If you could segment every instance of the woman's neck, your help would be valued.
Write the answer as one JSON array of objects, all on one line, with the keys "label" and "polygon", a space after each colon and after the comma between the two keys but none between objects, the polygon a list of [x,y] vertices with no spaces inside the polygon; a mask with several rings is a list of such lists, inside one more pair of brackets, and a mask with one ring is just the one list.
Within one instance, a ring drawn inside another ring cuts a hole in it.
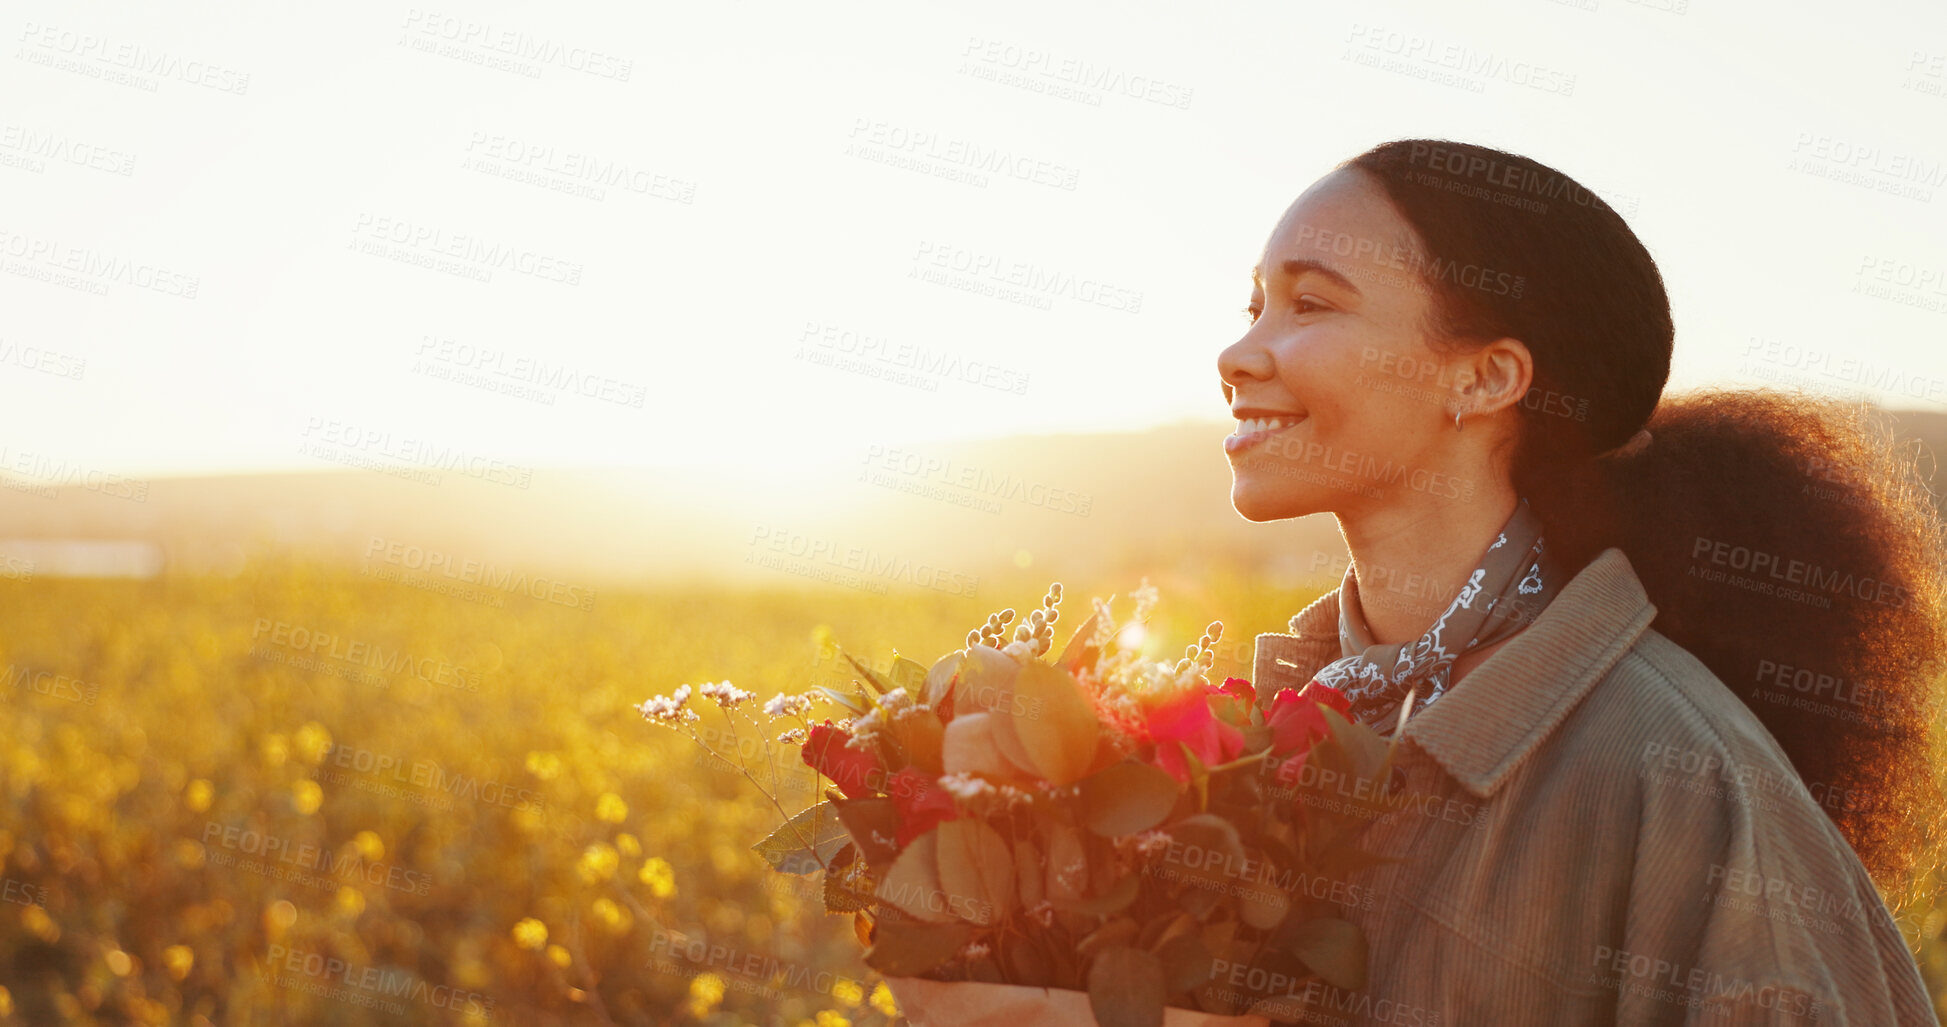
[{"label": "woman's neck", "polygon": [[1418,503],[1396,504],[1372,511],[1338,515],[1341,532],[1352,560],[1363,610],[1374,641],[1381,644],[1404,643],[1422,636],[1465,584],[1487,548],[1516,509],[1518,500],[1511,488],[1477,493],[1472,502],[1458,502],[1441,496],[1417,496]]}]

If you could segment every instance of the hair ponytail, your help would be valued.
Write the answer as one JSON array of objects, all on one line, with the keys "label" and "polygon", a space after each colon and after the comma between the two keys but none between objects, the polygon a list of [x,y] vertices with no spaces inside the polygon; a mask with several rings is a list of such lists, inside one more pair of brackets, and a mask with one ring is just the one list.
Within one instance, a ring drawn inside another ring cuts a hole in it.
[{"label": "hair ponytail", "polygon": [[[1710,390],[1663,398],[1674,335],[1666,292],[1649,252],[1612,208],[1556,169],[1502,150],[1437,140],[1403,140],[1379,146],[1345,163],[1374,177],[1428,252],[1429,266],[1471,264],[1519,274],[1520,292],[1483,290],[1429,275],[1436,315],[1428,334],[1453,346],[1517,337],[1534,357],[1535,378],[1510,457],[1514,488],[1529,500],[1563,564],[1578,569],[1608,546],[1622,548],[1659,613],[1653,627],[1692,653],[1745,702],[1783,747],[1812,795],[1848,840],[1897,912],[1925,898],[1947,828],[1941,718],[1947,650],[1947,540],[1916,463],[1917,442],[1901,448],[1864,406],[1762,390]],[[1643,427],[1652,435],[1647,445],[1628,444]]]},{"label": "hair ponytail", "polygon": [[1918,442],[1896,447],[1887,426],[1863,407],[1775,392],[1714,390],[1673,397],[1659,405],[1650,422],[1652,443],[1633,455],[1594,459],[1574,490],[1532,479],[1528,493],[1538,515],[1581,563],[1607,545],[1623,548],[1658,613],[1653,627],[1693,654],[1746,703],[1785,750],[1814,798],[1843,833],[1894,906],[1916,900],[1947,828],[1947,789],[1937,764],[1943,671],[1947,671],[1947,595],[1942,595],[1947,543],[1915,458]]}]

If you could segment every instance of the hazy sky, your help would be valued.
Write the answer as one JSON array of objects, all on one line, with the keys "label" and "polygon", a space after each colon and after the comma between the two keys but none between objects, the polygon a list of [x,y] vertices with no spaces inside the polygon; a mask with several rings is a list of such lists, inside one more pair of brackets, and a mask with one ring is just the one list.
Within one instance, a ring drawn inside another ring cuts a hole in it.
[{"label": "hazy sky", "polygon": [[463,462],[484,474],[516,477],[535,466],[709,464],[759,473],[905,440],[1128,428],[1186,417],[1223,417],[1214,357],[1242,331],[1248,269],[1288,200],[1337,162],[1385,138],[1439,135],[1528,153],[1583,180],[1621,209],[1661,263],[1678,319],[1676,386],[1791,380],[1905,407],[1947,407],[1947,9],[1936,3],[1820,5],[1809,14],[1722,0],[1138,4],[587,4],[254,4],[9,4],[0,64],[0,398],[10,414],[0,470],[32,478],[89,470],[141,475]]}]

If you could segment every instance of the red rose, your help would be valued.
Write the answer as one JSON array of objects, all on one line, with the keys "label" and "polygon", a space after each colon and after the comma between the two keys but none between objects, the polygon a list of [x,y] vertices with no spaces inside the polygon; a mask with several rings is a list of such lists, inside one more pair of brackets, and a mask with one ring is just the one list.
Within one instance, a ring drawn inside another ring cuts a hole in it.
[{"label": "red rose", "polygon": [[1235,757],[1244,748],[1243,732],[1213,715],[1203,691],[1191,689],[1180,692],[1149,711],[1146,718],[1147,733],[1157,745],[1156,765],[1181,781],[1189,780],[1188,765],[1177,743],[1181,743],[1206,766],[1219,764]]},{"label": "red rose", "polygon": [[913,840],[945,821],[957,818],[962,814],[951,795],[939,787],[934,779],[914,767],[907,766],[891,778],[888,790],[899,816],[896,843],[901,851]]},{"label": "red rose", "polygon": [[863,798],[876,794],[875,783],[885,780],[885,769],[876,751],[853,748],[848,745],[851,736],[841,728],[835,727],[828,718],[823,724],[812,726],[801,750],[801,757],[806,764],[830,779],[849,798]]},{"label": "red rose", "polygon": [[1237,677],[1226,677],[1222,685],[1217,687],[1216,691],[1233,696],[1239,699],[1248,707],[1254,707],[1256,703],[1256,695],[1254,687],[1249,680]]},{"label": "red rose", "polygon": [[1281,784],[1290,784],[1296,781],[1311,747],[1330,732],[1321,708],[1329,706],[1349,719],[1350,702],[1340,691],[1313,680],[1302,693],[1290,688],[1282,689],[1274,698],[1266,723],[1272,728],[1272,752],[1293,754],[1280,765],[1277,777]]}]

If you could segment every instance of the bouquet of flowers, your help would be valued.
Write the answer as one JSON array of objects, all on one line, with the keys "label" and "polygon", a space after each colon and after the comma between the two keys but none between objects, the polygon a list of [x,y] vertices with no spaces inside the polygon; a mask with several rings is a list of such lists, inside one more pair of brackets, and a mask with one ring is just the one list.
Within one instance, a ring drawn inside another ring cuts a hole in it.
[{"label": "bouquet of flowers", "polygon": [[[1143,660],[1138,639],[1157,596],[1145,579],[1131,624],[1118,629],[1102,599],[1055,659],[1048,659],[1062,595],[1058,582],[1004,644],[1015,611],[1002,610],[929,667],[896,655],[884,673],[845,655],[857,677],[850,692],[828,687],[773,698],[761,708],[769,721],[795,721],[780,737],[831,785],[816,804],[795,814],[754,848],[780,873],[821,875],[827,911],[852,915],[869,965],[884,974],[909,1015],[924,1024],[1076,1022],[1082,1005],[1104,1026],[1219,1022],[1212,1017],[1270,1013],[1294,1019],[1318,982],[1355,990],[1365,981],[1365,938],[1308,882],[1336,880],[1378,859],[1357,846],[1361,829],[1386,811],[1393,750],[1379,734],[1348,719],[1346,698],[1321,683],[1260,698],[1246,679],[1206,680],[1223,627],[1216,621],[1175,663]],[[641,705],[644,717],[697,734],[688,685]],[[751,695],[722,681],[700,689],[727,715],[758,724]],[[813,724],[808,713],[819,703],[833,703],[845,716]]]}]

